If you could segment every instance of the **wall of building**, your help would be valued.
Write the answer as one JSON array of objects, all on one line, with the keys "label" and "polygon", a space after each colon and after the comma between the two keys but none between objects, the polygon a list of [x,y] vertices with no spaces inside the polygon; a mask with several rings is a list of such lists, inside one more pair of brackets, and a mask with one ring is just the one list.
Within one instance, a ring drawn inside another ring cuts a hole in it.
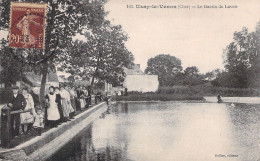
[{"label": "wall of building", "polygon": [[112,92],[112,84],[105,82],[105,86],[104,89],[105,87],[104,92],[106,93],[107,92],[111,94]]},{"label": "wall of building", "polygon": [[158,75],[127,75],[124,82],[124,88],[125,86],[128,90],[129,91],[148,92],[155,92],[158,88],[159,86]]}]

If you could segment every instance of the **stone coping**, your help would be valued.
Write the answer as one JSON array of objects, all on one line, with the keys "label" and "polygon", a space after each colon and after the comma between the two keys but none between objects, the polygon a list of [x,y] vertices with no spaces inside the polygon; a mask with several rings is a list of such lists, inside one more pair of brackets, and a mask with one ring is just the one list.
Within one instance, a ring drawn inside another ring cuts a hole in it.
[{"label": "stone coping", "polygon": [[67,132],[71,133],[71,129],[75,126],[79,124],[84,120],[90,115],[98,110],[103,107],[107,107],[106,102],[101,102],[103,103],[98,104],[83,112],[74,117],[71,121],[64,123],[55,128],[53,128],[47,131],[40,136],[37,136],[28,141],[10,149],[1,149],[0,152],[0,159],[9,159],[14,160],[15,156],[19,156],[23,158],[31,154],[38,149],[42,148],[43,147],[47,144],[52,142],[55,139]]}]

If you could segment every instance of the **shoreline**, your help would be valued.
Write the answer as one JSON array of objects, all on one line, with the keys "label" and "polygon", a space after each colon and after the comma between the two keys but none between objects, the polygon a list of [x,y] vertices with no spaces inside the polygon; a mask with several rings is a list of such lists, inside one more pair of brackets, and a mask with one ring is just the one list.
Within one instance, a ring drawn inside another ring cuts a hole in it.
[{"label": "shoreline", "polygon": [[141,102],[146,103],[152,102],[150,103],[157,102],[169,102],[184,103],[207,103],[203,100],[171,100],[163,101],[157,100],[145,101],[139,100],[141,101],[126,101],[123,100],[119,101],[114,101],[117,103],[122,103],[127,102],[125,103],[130,102],[140,102],[143,103]]},{"label": "shoreline", "polygon": [[[118,102],[142,102],[146,103],[153,102],[167,102],[184,103],[218,103],[217,98],[216,96],[204,96],[200,98],[202,99],[184,99],[182,98],[178,100],[179,99],[165,100],[149,100],[143,99],[143,100],[139,98],[140,99],[132,99],[130,98],[126,99],[121,98],[119,99],[115,99],[114,97],[113,101]],[[222,103],[232,103],[249,104],[260,104],[260,97],[238,97],[234,96],[232,97],[221,97],[223,101]]]}]

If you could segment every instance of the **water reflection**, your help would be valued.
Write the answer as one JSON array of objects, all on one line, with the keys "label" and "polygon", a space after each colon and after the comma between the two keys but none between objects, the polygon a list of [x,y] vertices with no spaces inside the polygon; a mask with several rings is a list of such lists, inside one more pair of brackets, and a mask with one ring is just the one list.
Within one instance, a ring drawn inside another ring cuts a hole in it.
[{"label": "water reflection", "polygon": [[260,158],[260,112],[259,108],[260,109],[259,105],[236,104],[234,107],[227,105],[229,113],[232,124],[232,129],[234,132],[234,138],[238,141],[239,145],[237,146],[241,147],[241,150],[243,154],[248,154],[245,156],[243,156],[243,160],[256,160]]},{"label": "water reflection", "polygon": [[[236,104],[234,107],[227,104],[203,103],[178,103],[174,102],[140,103],[130,102],[132,103],[120,103],[113,107],[111,113],[104,118],[99,119],[88,127],[52,157],[48,160],[62,160],[66,161],[73,160],[83,161],[87,160],[94,161],[127,160],[156,161],[191,161],[212,161],[227,160],[242,161],[257,160],[260,156],[260,134],[259,128],[260,126],[260,108],[255,105]],[[227,157],[230,153],[234,157]]]}]

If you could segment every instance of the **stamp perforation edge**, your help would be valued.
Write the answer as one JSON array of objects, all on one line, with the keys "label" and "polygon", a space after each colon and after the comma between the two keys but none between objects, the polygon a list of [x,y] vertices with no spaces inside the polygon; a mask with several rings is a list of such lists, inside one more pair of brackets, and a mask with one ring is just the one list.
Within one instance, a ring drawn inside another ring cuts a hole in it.
[{"label": "stamp perforation edge", "polygon": [[[46,18],[48,17],[46,17],[48,9],[48,4],[44,3],[34,3],[18,2],[11,2],[10,7],[10,13],[9,18],[10,16],[9,21],[10,19],[9,26],[9,47],[10,45],[10,41],[12,25],[12,12],[13,14],[12,8],[16,6],[20,7],[24,7],[39,8],[43,8],[44,10],[44,26],[46,27],[43,27],[43,43],[44,41],[42,49],[33,48],[33,49],[42,50],[43,50],[44,53],[45,51],[45,35],[47,23]],[[14,47],[11,47],[12,48],[16,48],[29,49],[31,48]]]}]

